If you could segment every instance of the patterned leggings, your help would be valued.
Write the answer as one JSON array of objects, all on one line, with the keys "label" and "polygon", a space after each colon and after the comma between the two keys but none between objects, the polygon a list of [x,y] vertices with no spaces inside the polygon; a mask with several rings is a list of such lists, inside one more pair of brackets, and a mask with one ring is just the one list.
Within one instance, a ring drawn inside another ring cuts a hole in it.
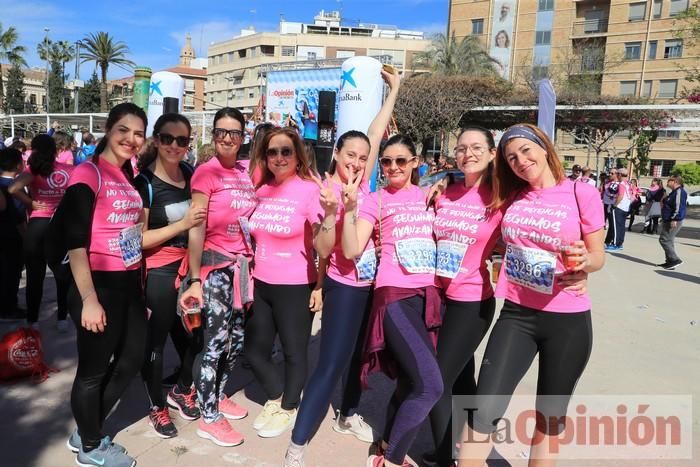
[{"label": "patterned leggings", "polygon": [[233,310],[233,266],[209,272],[203,287],[204,306],[202,310],[204,342],[203,350],[196,356],[193,372],[201,414],[206,423],[211,423],[219,417],[218,402],[225,397],[224,390],[230,373],[233,369],[236,359],[243,349],[245,315],[243,310]]}]

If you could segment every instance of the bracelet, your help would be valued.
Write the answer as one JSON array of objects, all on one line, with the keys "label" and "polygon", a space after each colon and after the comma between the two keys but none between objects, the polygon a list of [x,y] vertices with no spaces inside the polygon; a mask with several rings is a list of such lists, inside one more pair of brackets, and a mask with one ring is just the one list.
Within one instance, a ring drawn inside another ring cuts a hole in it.
[{"label": "bracelet", "polygon": [[81,299],[83,303],[91,296],[97,293],[96,292],[93,288],[93,290],[86,295],[86,296],[81,298]]},{"label": "bracelet", "polygon": [[326,225],[322,223],[321,226],[321,230],[326,233],[329,232],[335,228],[335,223],[330,226],[326,226]]},{"label": "bracelet", "polygon": [[194,283],[200,283],[202,282],[200,278],[190,278],[188,281],[188,285],[190,285],[190,286]]}]

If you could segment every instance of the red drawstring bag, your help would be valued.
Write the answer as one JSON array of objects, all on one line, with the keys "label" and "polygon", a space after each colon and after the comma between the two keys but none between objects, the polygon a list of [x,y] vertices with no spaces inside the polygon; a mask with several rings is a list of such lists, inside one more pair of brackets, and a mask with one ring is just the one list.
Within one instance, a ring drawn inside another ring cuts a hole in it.
[{"label": "red drawstring bag", "polygon": [[58,372],[59,370],[49,367],[43,360],[43,354],[40,331],[29,328],[19,328],[4,335],[0,343],[0,380],[12,380],[24,377],[30,376],[35,384],[41,383],[47,379],[50,373]]}]

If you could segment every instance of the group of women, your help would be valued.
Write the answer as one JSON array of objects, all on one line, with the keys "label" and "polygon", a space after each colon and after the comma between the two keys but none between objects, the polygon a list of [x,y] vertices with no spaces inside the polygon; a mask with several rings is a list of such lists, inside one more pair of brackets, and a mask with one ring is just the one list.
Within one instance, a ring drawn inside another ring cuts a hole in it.
[{"label": "group of women", "polygon": [[[430,418],[436,449],[430,460],[436,464],[482,465],[492,446],[485,442],[462,442],[457,457],[451,427],[451,394],[479,395],[477,417],[465,428],[473,440],[492,432],[514,389],[539,353],[538,409],[549,423],[537,425],[540,436],[557,436],[570,397],[588,359],[591,347],[590,301],[586,291],[587,275],[603,267],[603,209],[596,188],[567,180],[551,141],[532,125],[517,125],[506,130],[496,148],[491,131],[476,126],[462,130],[454,154],[465,181],[449,185],[437,198],[418,186],[417,171],[420,161],[410,137],[395,135],[379,147],[399,91],[399,75],[381,72],[391,91],[367,133],[352,131],[340,136],[325,181],[314,170],[297,132],[275,127],[255,137],[250,162],[238,159],[245,123],[240,111],[226,107],[215,114],[212,135],[217,155],[194,170],[182,161],[190,142],[190,122],[178,114],[165,114],[154,123],[154,152],[140,156],[138,177],[133,176],[131,160],[145,145],[146,115],[133,104],[119,104],[109,113],[105,136],[90,160],[73,169],[61,205],[63,233],[71,267],[65,305],[76,325],[79,363],[70,401],[78,428],[67,442],[80,466],[134,466],[135,460],[101,431],[104,421],[132,379],[140,370],[150,399],[149,422],[162,438],[177,435],[168,407],[187,420],[197,419],[197,434],[221,446],[238,446],[244,439],[229,423],[248,414],[224,392],[233,367],[242,351],[268,399],[252,423],[260,437],[275,437],[293,428],[284,465],[302,467],[305,450],[326,415],[336,383],[343,381],[343,401],[332,429],[378,445],[367,466],[406,465],[408,451],[424,419]],[[379,441],[356,410],[370,373],[380,370],[398,380]],[[505,256],[495,295],[506,300],[489,339],[477,383],[473,353],[491,325],[496,305],[486,263],[496,248]],[[161,389],[164,342],[170,334],[181,360],[178,383],[164,396]],[[324,310],[319,363],[307,383],[307,350],[314,311]],[[387,186],[370,193],[368,177],[378,158]],[[533,443],[531,466],[554,462],[541,443]],[[278,335],[284,357],[284,378],[279,374],[271,356]],[[557,404],[542,396],[559,395]]]}]

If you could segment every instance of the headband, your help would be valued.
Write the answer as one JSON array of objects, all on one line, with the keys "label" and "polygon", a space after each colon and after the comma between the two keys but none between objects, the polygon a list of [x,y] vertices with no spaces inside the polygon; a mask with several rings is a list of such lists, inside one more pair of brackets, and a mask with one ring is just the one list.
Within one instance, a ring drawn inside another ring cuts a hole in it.
[{"label": "headband", "polygon": [[544,149],[546,149],[544,143],[541,138],[536,135],[530,128],[522,125],[514,125],[505,131],[500,140],[499,145],[500,149],[503,150],[508,142],[513,139],[518,138],[524,138],[529,140],[535,143]]}]

